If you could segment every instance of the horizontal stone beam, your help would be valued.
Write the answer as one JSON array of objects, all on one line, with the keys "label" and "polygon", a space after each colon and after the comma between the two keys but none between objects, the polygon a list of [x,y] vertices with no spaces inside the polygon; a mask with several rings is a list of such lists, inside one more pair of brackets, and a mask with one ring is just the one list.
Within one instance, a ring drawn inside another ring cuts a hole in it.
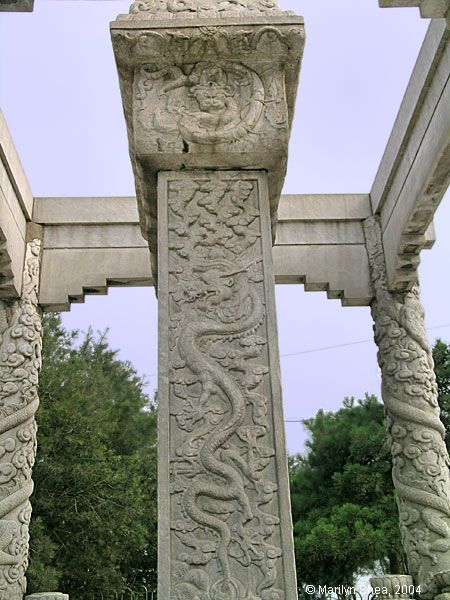
[{"label": "horizontal stone beam", "polygon": [[450,57],[449,32],[443,19],[436,19],[431,22],[409,83],[370,194],[373,214],[380,214],[384,248],[386,256],[389,290],[396,291],[410,290],[417,281],[417,267],[419,263],[421,250],[429,246],[433,238],[432,221],[435,212],[448,186],[450,175]]},{"label": "horizontal stone beam", "polygon": [[27,223],[31,218],[33,203],[33,197],[2,112],[0,110],[0,299],[14,299],[19,297],[21,292],[26,232]]},{"label": "horizontal stone beam", "polygon": [[34,0],[0,0],[0,12],[33,12]]},{"label": "horizontal stone beam", "polygon": [[[46,311],[68,310],[72,302],[82,302],[86,294],[105,294],[109,286],[136,285],[152,285],[148,245],[140,233],[136,199],[132,197],[96,198],[35,198],[33,220],[44,227],[44,236],[40,304]],[[326,290],[330,298],[340,298],[344,305],[368,305],[372,295],[361,222],[371,213],[369,195],[350,195],[289,195],[281,197],[276,240],[274,248],[275,278],[277,283],[304,283],[306,289],[311,291]]]},{"label": "horizontal stone beam", "polygon": [[441,18],[447,16],[449,9],[449,0],[379,0],[379,6],[382,8],[407,7],[418,7],[420,10],[420,14],[422,18]]}]

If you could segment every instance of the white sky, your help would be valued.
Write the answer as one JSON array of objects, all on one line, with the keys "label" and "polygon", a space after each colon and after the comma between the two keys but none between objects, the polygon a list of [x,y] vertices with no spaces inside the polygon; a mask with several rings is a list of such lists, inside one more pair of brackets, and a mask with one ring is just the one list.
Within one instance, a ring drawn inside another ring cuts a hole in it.
[{"label": "white sky", "polygon": [[[109,33],[109,23],[119,13],[127,12],[131,0],[35,0],[35,11],[30,14],[0,13],[0,102],[35,196],[67,196],[134,195],[134,190],[119,90]],[[307,38],[290,149],[290,160],[284,193],[368,193],[429,22],[419,18],[418,9],[379,9],[376,0],[281,0],[283,7],[305,16]],[[301,285],[277,286],[277,306],[285,412],[288,421],[313,416],[318,409],[336,410],[345,396],[362,397],[366,391],[379,394],[380,383],[374,345],[371,341],[333,349],[309,352],[314,349],[372,339],[372,327],[369,308],[342,308],[339,301],[326,299],[326,293],[305,293]],[[84,305],[75,305],[62,319],[68,328],[110,330],[109,342],[148,379],[150,391],[155,387],[157,366],[156,302],[151,288],[111,289],[107,297],[87,297]],[[449,271],[450,241],[443,228],[450,222],[450,202],[444,200],[435,219],[438,240],[431,252],[422,252],[421,280],[428,327],[447,326],[430,330],[430,339],[450,339],[449,313],[450,283]],[[300,452],[306,435],[300,423],[286,423],[289,452]]]}]

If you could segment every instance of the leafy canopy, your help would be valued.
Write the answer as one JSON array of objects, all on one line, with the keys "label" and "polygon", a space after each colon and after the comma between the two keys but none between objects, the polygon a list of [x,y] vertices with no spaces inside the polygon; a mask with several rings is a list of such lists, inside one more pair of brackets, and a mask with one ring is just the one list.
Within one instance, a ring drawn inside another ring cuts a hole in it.
[{"label": "leafy canopy", "polygon": [[[346,398],[341,409],[336,412],[319,411],[315,417],[303,422],[310,434],[306,455],[290,458],[291,496],[294,526],[294,538],[299,584],[309,584],[335,586],[343,584],[352,585],[357,575],[364,571],[379,569],[386,573],[406,573],[407,565],[402,549],[395,495],[391,476],[392,462],[385,434],[383,405],[374,396],[367,396],[362,400]],[[450,402],[450,346],[438,339],[433,349],[441,415],[447,432],[446,441],[449,448]]]},{"label": "leafy canopy", "polygon": [[40,407],[37,417],[39,426],[37,460],[34,469],[35,492],[32,498],[33,516],[31,527],[30,567],[28,571],[28,592],[60,590],[82,600],[112,596],[128,587],[136,589],[143,585],[154,588],[156,576],[156,444],[155,407],[144,393],[143,383],[129,363],[118,360],[115,352],[109,348],[105,336],[96,337],[90,330],[78,346],[76,333],[66,333],[57,315],[44,317],[43,364],[40,380]]}]

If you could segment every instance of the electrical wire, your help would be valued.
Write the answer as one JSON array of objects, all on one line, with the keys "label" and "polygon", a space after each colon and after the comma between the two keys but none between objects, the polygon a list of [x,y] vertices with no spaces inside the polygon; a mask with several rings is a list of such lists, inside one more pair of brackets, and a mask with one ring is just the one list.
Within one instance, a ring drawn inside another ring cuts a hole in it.
[{"label": "electrical wire", "polygon": [[[323,351],[328,350],[341,348],[364,343],[373,342],[373,339],[362,340],[356,341],[316,348],[306,350],[292,353],[284,354],[280,355],[280,358],[283,358],[301,355],[310,353]],[[444,324],[427,328],[425,329],[428,331],[443,328],[450,327],[450,323]],[[302,423],[303,419],[298,420],[286,419],[284,421],[287,423]],[[146,377],[157,377],[157,374],[151,374]]]}]

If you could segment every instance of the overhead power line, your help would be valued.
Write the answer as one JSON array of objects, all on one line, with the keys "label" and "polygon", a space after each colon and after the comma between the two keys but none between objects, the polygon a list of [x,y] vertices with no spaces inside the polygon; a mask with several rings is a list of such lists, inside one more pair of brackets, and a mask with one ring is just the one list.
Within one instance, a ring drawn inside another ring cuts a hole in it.
[{"label": "overhead power line", "polygon": [[[334,349],[365,343],[372,342],[374,339],[365,339],[367,340],[362,340],[333,345],[328,346],[324,347],[315,348],[302,351],[280,355],[281,358],[301,355],[304,354]],[[450,327],[450,323],[444,324],[427,328],[425,329],[428,331],[443,328]],[[284,421],[287,423],[303,423],[303,419],[285,419]],[[157,377],[157,374],[151,374],[146,377]]]},{"label": "overhead power line", "polygon": [[[294,356],[333,349],[366,343],[373,342],[373,339],[366,339],[362,340],[333,345],[322,347],[314,348],[296,352],[279,355],[282,358]],[[450,322],[449,324],[445,324],[431,327],[426,329],[428,331],[441,328],[450,327]]]},{"label": "overhead power line", "polygon": [[[313,348],[301,351],[283,354],[280,355],[280,358],[284,358],[317,352],[335,349],[366,343],[373,342],[373,339],[367,339],[355,341],[332,345],[321,347]],[[427,331],[443,328],[450,327],[450,323],[444,324],[427,328]],[[157,377],[156,372],[155,374],[147,375],[147,377]]]}]

